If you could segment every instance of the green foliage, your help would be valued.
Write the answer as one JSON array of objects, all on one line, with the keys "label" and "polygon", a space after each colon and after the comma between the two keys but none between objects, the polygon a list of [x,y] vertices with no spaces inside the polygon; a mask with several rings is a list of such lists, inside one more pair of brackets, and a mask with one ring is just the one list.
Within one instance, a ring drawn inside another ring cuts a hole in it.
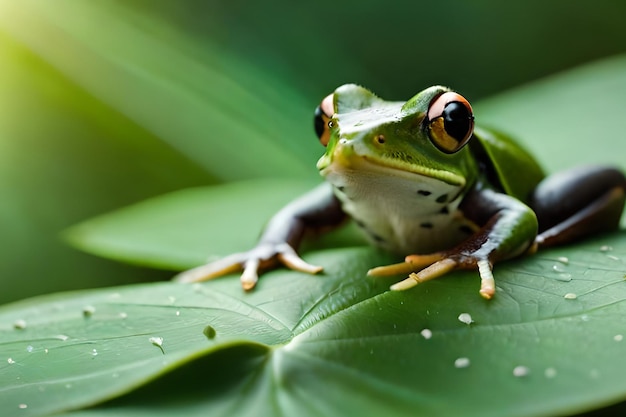
[{"label": "green foliage", "polygon": [[[85,416],[114,415],[193,415],[338,415],[388,412],[394,415],[541,415],[585,409],[621,397],[626,391],[622,318],[626,307],[626,236],[618,234],[576,246],[550,251],[528,260],[506,263],[497,268],[498,295],[491,303],[477,296],[478,280],[473,272],[459,273],[403,293],[385,291],[391,280],[365,278],[367,268],[391,260],[364,247],[310,253],[310,261],[326,265],[326,273],[317,277],[280,270],[266,275],[255,292],[244,294],[235,277],[197,285],[163,283],[48,296],[10,305],[0,311],[2,354],[9,359],[0,365],[3,377],[0,392],[0,409],[18,411],[21,404],[28,406],[22,415],[42,415],[93,404],[125,393],[156,378],[164,380],[103,407],[76,413]],[[163,374],[190,363],[184,377]],[[472,323],[460,321],[461,313],[471,314]],[[175,247],[174,242],[163,241],[161,245]]]}]

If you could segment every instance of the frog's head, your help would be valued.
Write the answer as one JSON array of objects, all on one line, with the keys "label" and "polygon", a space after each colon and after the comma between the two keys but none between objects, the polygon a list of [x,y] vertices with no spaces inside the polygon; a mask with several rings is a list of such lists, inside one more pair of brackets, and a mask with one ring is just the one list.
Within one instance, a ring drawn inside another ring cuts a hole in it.
[{"label": "frog's head", "polygon": [[385,169],[391,173],[399,171],[431,177],[448,183],[462,186],[472,171],[472,161],[465,146],[472,136],[474,124],[472,108],[465,98],[445,87],[433,86],[421,92],[406,102],[386,102],[363,87],[349,84],[340,87],[322,101],[315,113],[315,129],[322,144],[327,147],[326,153],[317,163],[322,175],[336,168],[360,170],[372,164]]}]

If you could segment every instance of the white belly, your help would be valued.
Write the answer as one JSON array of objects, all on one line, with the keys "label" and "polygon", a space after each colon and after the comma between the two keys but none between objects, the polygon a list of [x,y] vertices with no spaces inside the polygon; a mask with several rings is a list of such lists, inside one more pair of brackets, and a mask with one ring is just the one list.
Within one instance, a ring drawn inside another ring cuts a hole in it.
[{"label": "white belly", "polygon": [[467,238],[475,229],[475,225],[465,219],[457,209],[462,198],[460,187],[432,178],[412,173],[380,168],[368,163],[368,170],[351,170],[335,167],[325,173],[326,179],[334,185],[336,194],[342,203],[344,211],[351,216],[371,242],[387,250],[403,255],[415,253],[427,253],[450,248]]}]

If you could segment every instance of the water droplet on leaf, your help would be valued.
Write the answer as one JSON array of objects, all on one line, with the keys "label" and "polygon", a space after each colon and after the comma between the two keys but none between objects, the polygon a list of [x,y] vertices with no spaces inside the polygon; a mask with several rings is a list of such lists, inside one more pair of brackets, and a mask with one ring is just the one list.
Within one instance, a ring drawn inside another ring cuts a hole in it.
[{"label": "water droplet on leaf", "polygon": [[455,360],[454,365],[457,368],[466,368],[470,366],[470,362],[469,358],[465,357],[460,357]]},{"label": "water droplet on leaf", "polygon": [[21,319],[19,319],[15,321],[13,325],[14,329],[21,330],[25,329],[27,325],[25,320]]},{"label": "water droplet on leaf", "polygon": [[163,344],[164,339],[161,337],[150,337],[149,339],[150,343],[159,348],[164,355],[164,350],[162,346]]},{"label": "water droplet on leaf", "polygon": [[469,325],[474,322],[470,314],[468,313],[462,313],[458,316],[458,320],[465,324]]},{"label": "water droplet on leaf", "polygon": [[432,331],[429,329],[423,329],[420,333],[424,339],[428,340],[429,339],[432,337]]},{"label": "water droplet on leaf", "polygon": [[516,377],[523,377],[527,376],[530,372],[530,370],[528,367],[519,365],[521,366],[516,366],[513,370],[513,375]]},{"label": "water droplet on leaf", "polygon": [[83,316],[87,318],[87,317],[91,317],[95,312],[96,311],[95,307],[90,305],[87,305],[83,307]]},{"label": "water droplet on leaf", "polygon": [[545,369],[544,374],[546,378],[554,378],[557,374],[557,372],[555,368],[550,367]]}]

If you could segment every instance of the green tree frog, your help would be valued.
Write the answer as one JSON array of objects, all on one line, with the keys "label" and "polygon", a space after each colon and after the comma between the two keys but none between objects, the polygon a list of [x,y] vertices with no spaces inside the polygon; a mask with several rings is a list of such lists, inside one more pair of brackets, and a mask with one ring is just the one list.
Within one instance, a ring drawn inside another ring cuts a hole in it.
[{"label": "green tree frog", "polygon": [[178,278],[184,282],[200,281],[243,269],[241,284],[248,291],[256,285],[259,271],[282,263],[292,269],[312,273],[320,272],[322,267],[309,264],[298,255],[297,250],[306,233],[323,231],[341,225],[349,216],[374,245],[406,257],[402,263],[370,269],[369,275],[409,274],[405,279],[391,286],[391,290],[404,290],[457,269],[476,269],[480,278],[480,295],[487,299],[493,298],[496,289],[492,270],[494,263],[535,251],[539,248],[567,242],[595,233],[612,230],[618,227],[625,200],[626,180],[621,171],[609,167],[587,166],[572,169],[546,177],[534,158],[519,145],[503,134],[475,127],[472,107],[463,96],[442,86],[431,86],[405,102],[384,101],[363,87],[349,84],[338,88],[324,99],[315,111],[314,128],[320,141],[327,149],[316,165],[326,182],[283,208],[270,220],[255,248],[184,272]]}]

